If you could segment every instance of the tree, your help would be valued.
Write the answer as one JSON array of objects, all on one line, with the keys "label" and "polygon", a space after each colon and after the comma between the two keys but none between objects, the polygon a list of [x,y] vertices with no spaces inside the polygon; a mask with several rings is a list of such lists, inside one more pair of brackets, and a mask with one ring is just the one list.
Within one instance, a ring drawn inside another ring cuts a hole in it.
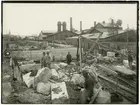
[{"label": "tree", "polygon": [[120,19],[118,19],[116,23],[119,27],[120,26],[122,25],[122,20]]}]

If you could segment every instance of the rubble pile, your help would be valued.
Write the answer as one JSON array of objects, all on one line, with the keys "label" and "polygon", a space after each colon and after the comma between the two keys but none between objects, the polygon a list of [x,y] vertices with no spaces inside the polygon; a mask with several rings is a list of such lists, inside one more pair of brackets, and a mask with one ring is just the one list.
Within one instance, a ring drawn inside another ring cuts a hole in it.
[{"label": "rubble pile", "polygon": [[[90,100],[91,102],[89,103],[103,104],[107,103],[111,103],[112,94],[111,93],[115,91],[116,93],[116,91],[125,92],[125,96],[126,97],[133,97],[131,94],[135,94],[134,92],[130,92],[130,94],[126,93],[126,90],[128,93],[131,86],[131,90],[135,90],[131,83],[129,83],[130,86],[124,86],[124,84],[128,85],[128,82],[118,74],[123,73],[127,75],[136,75],[136,73],[127,69],[124,65],[119,65],[111,66],[105,63],[101,64],[98,63],[98,59],[94,59],[96,58],[94,57],[91,58],[89,55],[86,63],[82,63],[82,68],[83,69],[79,70],[79,65],[74,62],[73,62],[69,65],[63,62],[56,63],[54,62],[52,63],[50,68],[44,67],[46,68],[41,68],[39,64],[29,63],[20,66],[20,68],[24,74],[23,75],[24,87],[23,91],[18,91],[16,98],[17,103],[27,104],[28,103],[36,104],[45,103],[61,104],[72,103],[76,104],[81,103],[80,95],[84,88],[85,80],[85,79],[82,73],[84,71],[88,72],[90,78],[91,78],[97,82],[99,82],[99,86],[102,86],[100,90],[100,87],[93,87],[94,93],[93,97],[95,95],[96,95],[95,99],[93,98],[95,100]],[[114,62],[113,57],[112,61],[111,61],[110,56],[114,56],[115,55],[107,54],[109,55],[105,57],[106,61],[113,62]],[[5,80],[9,80],[9,75],[7,75],[2,78]],[[4,93],[9,95],[12,91],[10,88],[9,91],[5,90],[10,93]],[[120,86],[118,90],[117,91],[116,87]],[[104,88],[108,88],[105,91]],[[127,90],[123,89],[126,88]],[[19,90],[21,89],[16,89]],[[124,100],[127,98],[123,99]]]}]

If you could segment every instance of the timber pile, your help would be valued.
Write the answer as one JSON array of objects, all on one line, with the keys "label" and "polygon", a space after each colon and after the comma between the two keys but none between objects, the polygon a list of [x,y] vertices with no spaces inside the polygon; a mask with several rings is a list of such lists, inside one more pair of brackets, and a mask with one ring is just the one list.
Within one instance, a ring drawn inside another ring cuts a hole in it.
[{"label": "timber pile", "polygon": [[[99,67],[100,71],[98,71],[99,75],[98,76],[100,79],[100,81],[104,86],[105,87],[109,89],[111,89],[112,92],[114,92],[114,91],[118,93],[126,99],[130,101],[132,103],[136,103],[137,101],[136,96],[137,98],[137,88],[136,81],[131,79],[131,80],[127,78],[124,77],[127,76],[133,75],[129,70],[125,72],[124,72],[122,68],[121,71],[122,72],[117,72],[119,71],[115,69],[114,66],[108,65],[99,65]],[[126,74],[124,75],[119,75],[121,74]]]}]

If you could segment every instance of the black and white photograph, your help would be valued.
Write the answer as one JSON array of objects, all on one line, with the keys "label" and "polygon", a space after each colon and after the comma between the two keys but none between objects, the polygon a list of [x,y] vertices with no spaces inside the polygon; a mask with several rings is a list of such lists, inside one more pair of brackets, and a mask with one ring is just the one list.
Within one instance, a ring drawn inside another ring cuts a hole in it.
[{"label": "black and white photograph", "polygon": [[1,103],[4,104],[138,104],[139,87],[138,56],[138,49],[139,51],[138,42],[139,35],[138,28],[138,21],[139,17],[138,9],[139,3],[138,1],[108,2],[45,2],[16,2],[1,1],[1,75]]}]

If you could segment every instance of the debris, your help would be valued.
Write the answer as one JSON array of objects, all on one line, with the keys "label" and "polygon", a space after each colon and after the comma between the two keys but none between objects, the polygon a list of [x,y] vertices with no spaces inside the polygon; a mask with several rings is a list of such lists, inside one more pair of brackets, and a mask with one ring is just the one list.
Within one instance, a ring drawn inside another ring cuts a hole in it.
[{"label": "debris", "polygon": [[56,64],[52,63],[51,65],[51,69],[59,70],[61,68],[57,65],[59,64]]},{"label": "debris", "polygon": [[72,67],[73,66],[76,66],[75,62],[71,62]]},{"label": "debris", "polygon": [[28,74],[23,75],[23,79],[25,82],[25,83],[28,87],[28,88],[32,86],[32,85],[35,86],[38,84],[36,83],[42,82],[47,83],[45,82],[49,82],[48,81],[51,77],[51,70],[48,68],[41,68],[43,69],[39,69],[36,76],[30,76],[31,74],[31,72],[27,73]]},{"label": "debris", "polygon": [[3,77],[3,81],[9,81],[11,76],[10,75],[6,75]]},{"label": "debris", "polygon": [[117,72],[121,73],[125,75],[136,75],[136,72],[132,71],[133,70],[128,69],[124,66],[116,65],[118,66],[114,66],[114,67],[116,71]]},{"label": "debris", "polygon": [[117,83],[117,82],[111,80],[103,76],[99,75],[98,76],[98,77],[106,81],[115,85],[116,86],[117,86],[122,89],[134,95],[136,95],[136,92],[133,91],[126,87],[122,85]]},{"label": "debris", "polygon": [[101,89],[101,90],[98,95],[96,99],[96,104],[107,104],[111,103],[111,96],[109,92]]},{"label": "debris", "polygon": [[93,93],[95,93],[91,99],[90,103],[88,104],[92,104],[96,98],[99,94],[102,89],[102,86],[100,86],[99,89],[98,88],[96,92]]},{"label": "debris", "polygon": [[20,69],[24,74],[24,72],[27,73],[31,71],[32,70],[37,70],[41,68],[41,65],[39,64],[24,64],[26,65],[22,65],[21,64]]},{"label": "debris", "polygon": [[64,68],[68,65],[66,63],[60,62],[59,64],[60,68]]},{"label": "debris", "polygon": [[34,83],[34,77],[30,77],[31,72],[28,73],[24,75],[23,76],[23,80],[29,89]]},{"label": "debris", "polygon": [[47,83],[39,82],[37,85],[37,92],[47,95],[49,95],[51,90],[51,85],[48,81]]},{"label": "debris", "polygon": [[118,93],[114,92],[112,93],[111,94],[111,102],[122,102],[123,100],[123,99]]},{"label": "debris", "polygon": [[[123,60],[123,65],[127,68],[129,68],[128,60]],[[132,63],[132,64],[135,68],[136,66],[136,64],[134,60]]]},{"label": "debris", "polygon": [[110,74],[115,75],[113,76],[117,76],[119,74],[117,72],[112,70],[112,69],[107,68],[106,66],[102,65],[99,64],[98,67],[99,67],[103,70],[109,73]]},{"label": "debris", "polygon": [[114,62],[116,60],[112,57],[105,56],[104,58],[103,56],[103,61],[110,63]]},{"label": "debris", "polygon": [[110,57],[115,57],[115,52],[107,52],[107,56]]},{"label": "debris", "polygon": [[41,104],[39,103],[46,104],[51,104],[51,99],[50,95],[46,95],[48,96],[41,94],[39,94],[32,89],[27,89],[26,91],[22,92],[19,94],[18,93],[18,97],[16,99],[19,103],[26,104]]},{"label": "debris", "polygon": [[59,78],[59,76],[56,70],[55,69],[51,69],[52,75],[52,77],[51,78],[55,80],[58,80]]},{"label": "debris", "polygon": [[3,92],[2,90],[4,96],[6,97],[10,95],[12,91],[12,87],[10,82],[7,82],[2,84],[3,88]]},{"label": "debris", "polygon": [[69,97],[67,91],[66,85],[65,82],[60,82],[62,83],[51,84],[51,96],[52,104],[64,104],[69,103]]},{"label": "debris", "polygon": [[72,84],[76,85],[83,86],[85,82],[85,80],[83,76],[84,75],[79,74],[75,74],[73,75],[71,80]]}]

